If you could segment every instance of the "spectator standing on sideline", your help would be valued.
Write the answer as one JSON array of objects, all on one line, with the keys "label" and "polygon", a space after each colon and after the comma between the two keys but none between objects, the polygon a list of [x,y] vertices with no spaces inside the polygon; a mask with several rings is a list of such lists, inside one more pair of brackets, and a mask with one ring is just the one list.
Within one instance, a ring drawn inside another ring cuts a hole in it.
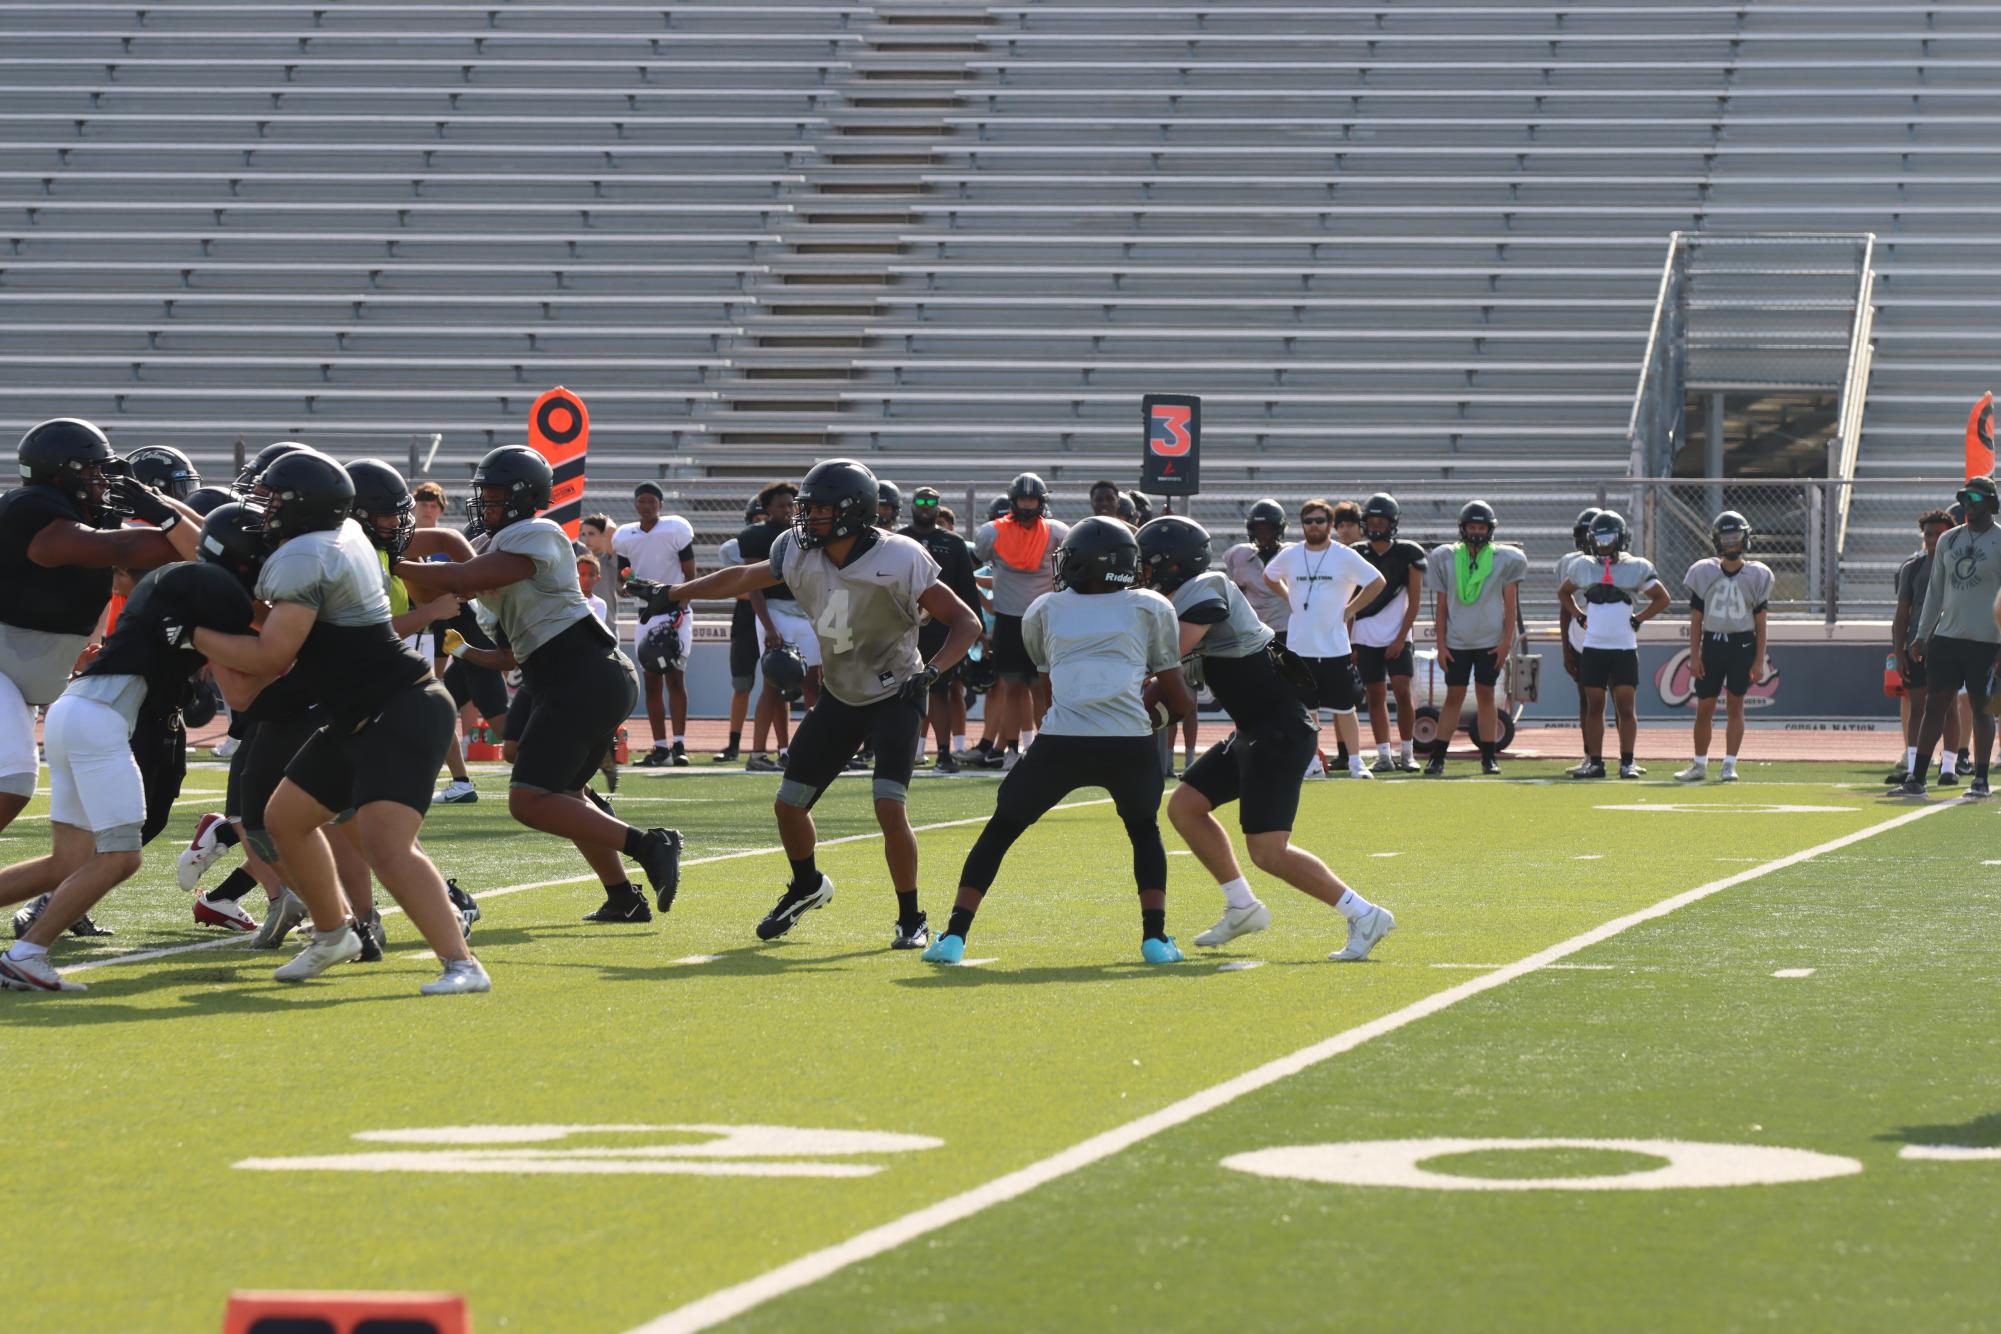
[{"label": "spectator standing on sideline", "polygon": [[[978,608],[980,601],[971,554],[964,540],[940,525],[937,519],[942,508],[940,492],[927,486],[916,489],[912,502],[912,523],[900,533],[922,544],[940,568],[939,579],[969,608]],[[960,766],[953,754],[954,693],[961,690],[957,664],[941,673],[931,692],[928,703],[928,722],[938,747],[937,772],[958,773]],[[949,625],[934,618],[926,620],[919,630],[919,654],[928,662],[936,658],[950,634]]]},{"label": "spectator standing on sideline", "polygon": [[1283,548],[1266,567],[1265,580],[1272,589],[1286,598],[1290,611],[1287,648],[1301,659],[1312,673],[1315,690],[1316,746],[1319,708],[1332,709],[1337,732],[1346,750],[1349,775],[1360,780],[1371,777],[1360,756],[1356,712],[1356,690],[1348,625],[1353,616],[1387,587],[1384,577],[1357,551],[1332,539],[1336,507],[1323,498],[1307,501],[1298,512],[1304,541]]},{"label": "spectator standing on sideline", "polygon": [[1972,710],[1972,760],[1974,776],[1966,795],[1973,798],[1987,797],[1990,754],[1996,722],[1987,709],[1992,672],[2001,637],[1992,609],[2001,591],[2001,531],[1994,518],[2001,509],[2001,493],[1992,477],[1978,476],[1968,480],[1955,498],[1965,506],[1966,522],[1940,538],[1934,554],[1918,631],[1910,650],[1911,659],[1925,664],[1929,687],[1925,717],[1909,777],[1895,795],[1925,797],[1931,749],[1941,739],[1946,711],[1955,706],[1958,691],[1965,688]]},{"label": "spectator standing on sideline", "polygon": [[[630,561],[632,577],[666,585],[693,579],[695,572],[693,527],[680,515],[663,515],[665,491],[656,481],[640,482],[633,493],[637,521],[620,526],[613,538],[614,552]],[[648,669],[644,672],[646,709],[654,744],[650,752],[637,762],[643,767],[687,766],[685,739],[687,704],[684,671],[677,669],[662,673]],[[664,615],[640,620],[634,638],[634,658],[640,658],[639,649],[654,628],[671,624],[673,617]],[[679,617],[680,661],[685,662],[692,645],[693,617]],[[671,711],[673,731],[670,752],[665,715]],[[668,700],[663,709],[663,686]]]},{"label": "spectator standing on sideline", "polygon": [[[1955,525],[1945,510],[1933,509],[1920,516],[1921,546],[1901,565],[1896,579],[1897,599],[1892,625],[1891,642],[1904,688],[1902,725],[1906,747],[1902,766],[1890,774],[1886,781],[1898,785],[1910,779],[1916,760],[1918,735],[1926,709],[1928,681],[1924,663],[1912,660],[1908,649],[1914,641],[1936,547],[1941,537]],[[1941,785],[1950,785],[1951,763],[1962,740],[1957,708],[1947,711],[1943,737],[1945,766],[1942,770]]]}]

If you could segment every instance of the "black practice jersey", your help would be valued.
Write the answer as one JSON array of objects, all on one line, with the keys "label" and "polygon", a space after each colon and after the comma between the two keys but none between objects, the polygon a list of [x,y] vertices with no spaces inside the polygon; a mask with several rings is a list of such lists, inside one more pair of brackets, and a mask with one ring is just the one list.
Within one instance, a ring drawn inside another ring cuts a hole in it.
[{"label": "black practice jersey", "polygon": [[[747,526],[737,537],[740,563],[749,565],[766,562],[778,538],[791,530],[790,526],[765,522]],[[794,596],[789,588],[782,582],[761,591],[766,600],[795,601]]]},{"label": "black practice jersey", "polygon": [[977,613],[981,605],[970,546],[956,534],[934,524],[929,529],[911,525],[900,530],[901,535],[909,537],[923,545],[940,568],[939,581],[944,584]]},{"label": "black practice jersey", "polygon": [[134,675],[147,681],[147,692],[140,716],[153,718],[179,709],[186,699],[190,679],[206,662],[191,644],[176,649],[168,642],[175,628],[201,627],[235,635],[250,631],[253,603],[237,578],[217,565],[181,561],[152,571],[139,581],[119,616],[116,628],[82,675]]},{"label": "black practice jersey", "polygon": [[19,487],[0,496],[0,623],[51,634],[92,635],[111,597],[113,573],[110,568],[46,567],[35,564],[27,555],[31,542],[51,522],[64,521],[89,524],[73,501],[54,486],[37,484]]},{"label": "black practice jersey", "polygon": [[1371,602],[1356,613],[1356,620],[1364,620],[1379,614],[1393,603],[1399,595],[1408,592],[1410,570],[1414,567],[1424,569],[1429,555],[1420,544],[1407,540],[1398,539],[1391,542],[1387,551],[1379,554],[1367,540],[1353,544],[1353,549],[1363,556],[1385,579],[1385,588]]}]

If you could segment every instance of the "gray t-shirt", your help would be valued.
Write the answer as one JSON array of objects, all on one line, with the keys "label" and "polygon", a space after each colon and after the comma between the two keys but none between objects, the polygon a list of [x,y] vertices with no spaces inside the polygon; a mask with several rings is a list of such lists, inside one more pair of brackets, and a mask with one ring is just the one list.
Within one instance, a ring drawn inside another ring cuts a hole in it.
[{"label": "gray t-shirt", "polygon": [[1136,589],[1090,595],[1066,588],[1044,595],[1031,604],[1023,620],[1023,638],[1030,660],[1051,678],[1052,701],[1039,730],[1056,735],[1111,737],[1147,737],[1153,729],[1141,702],[1141,688],[1146,676],[1178,666],[1178,621],[1172,604],[1157,592]]},{"label": "gray t-shirt", "polygon": [[1937,546],[1930,571],[1917,638],[1926,639],[1935,636],[2001,644],[2001,629],[1993,616],[1997,592],[2001,592],[2001,525],[1992,525],[1983,533],[1976,533],[1969,524],[1945,532]]},{"label": "gray t-shirt", "polygon": [[1068,524],[1045,519],[1048,536],[1041,562],[1030,570],[1015,569],[998,557],[996,537],[1000,523],[1013,524],[1012,518],[981,524],[976,533],[974,548],[976,563],[991,565],[992,580],[992,609],[996,616],[1022,616],[1035,599],[1052,590],[1058,552],[1069,532]]},{"label": "gray t-shirt", "polygon": [[891,696],[922,667],[917,631],[924,612],[918,599],[938,580],[939,566],[919,542],[894,534],[879,534],[871,547],[844,567],[837,567],[822,549],[800,550],[795,531],[786,531],[774,544],[769,561],[772,574],[787,583],[801,610],[811,619],[821,650],[825,686],[841,702],[859,707]]},{"label": "gray t-shirt", "polygon": [[577,575],[577,561],[570,539],[559,525],[544,517],[511,524],[492,536],[486,550],[522,556],[534,562],[531,576],[487,593],[481,600],[484,612],[503,630],[516,660],[526,662],[535,651],[575,623],[594,614],[583,597]]},{"label": "gray t-shirt", "polygon": [[1896,579],[1897,600],[1908,608],[1908,618],[1904,641],[1906,646],[1915,641],[1928,585],[1932,556],[1921,548],[1905,560],[1899,568]]},{"label": "gray t-shirt", "polygon": [[1517,546],[1492,543],[1493,567],[1483,583],[1478,598],[1471,603],[1461,602],[1454,555],[1459,543],[1439,545],[1427,559],[1426,577],[1435,593],[1446,597],[1448,606],[1445,647],[1452,650],[1490,650],[1498,646],[1504,634],[1506,608],[1503,589],[1521,583],[1528,571],[1528,559]]},{"label": "gray t-shirt", "polygon": [[1769,566],[1757,561],[1746,561],[1734,575],[1725,569],[1720,558],[1712,557],[1698,561],[1691,566],[1684,581],[1690,597],[1691,608],[1702,612],[1704,634],[1734,634],[1755,631],[1755,615],[1767,608],[1774,585],[1774,576]]},{"label": "gray t-shirt", "polygon": [[1291,612],[1288,599],[1275,591],[1264,581],[1266,566],[1254,543],[1244,542],[1231,547],[1224,553],[1222,567],[1225,574],[1244,594],[1253,611],[1261,621],[1276,632],[1285,632],[1288,628]]},{"label": "gray t-shirt", "polygon": [[320,623],[337,626],[360,626],[391,621],[392,615],[382,566],[376,550],[356,521],[348,519],[338,529],[304,534],[287,541],[269,556],[261,570],[255,589],[256,598],[269,602],[291,602],[314,608]]},{"label": "gray t-shirt", "polygon": [[1210,626],[1192,657],[1238,659],[1266,649],[1276,634],[1255,615],[1243,593],[1221,571],[1209,570],[1189,580],[1173,591],[1171,600],[1178,618]]},{"label": "gray t-shirt", "polygon": [[1574,585],[1573,602],[1584,622],[1583,648],[1622,651],[1637,649],[1638,637],[1632,622],[1638,602],[1661,580],[1652,562],[1622,551],[1612,560],[1584,554],[1569,567],[1568,580]]}]

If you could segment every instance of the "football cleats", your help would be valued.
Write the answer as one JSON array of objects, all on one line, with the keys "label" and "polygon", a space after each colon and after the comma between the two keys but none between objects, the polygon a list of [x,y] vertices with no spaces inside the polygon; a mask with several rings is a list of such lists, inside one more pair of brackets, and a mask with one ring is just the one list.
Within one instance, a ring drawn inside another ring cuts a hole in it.
[{"label": "football cleats", "polygon": [[1148,570],[1150,587],[1168,593],[1207,569],[1211,559],[1210,536],[1200,525],[1184,517],[1170,515],[1151,520],[1141,527],[1136,538],[1141,562]]},{"label": "football cleats", "polygon": [[[1497,528],[1497,517],[1494,508],[1485,500],[1475,500],[1466,503],[1461,509],[1458,518],[1458,532],[1463,543],[1476,548],[1490,544]],[[1475,536],[1468,533],[1468,524],[1484,524],[1487,530],[1483,535]]]},{"label": "football cleats", "polygon": [[201,476],[189,458],[181,451],[170,446],[154,445],[142,447],[131,452],[125,459],[131,475],[140,482],[163,494],[184,502],[202,485]]},{"label": "football cleats", "polygon": [[[1009,485],[1007,493],[1010,515],[1018,524],[1031,525],[1042,517],[1047,507],[1048,491],[1046,483],[1037,475],[1031,472],[1024,472],[1016,476]],[[1038,503],[1033,509],[1024,509],[1020,502],[1034,498]]]},{"label": "football cleats", "polygon": [[[807,550],[873,530],[879,497],[878,480],[864,464],[848,459],[830,459],[816,464],[803,478],[796,501],[794,528],[799,548]],[[813,514],[815,508],[832,513]]]},{"label": "football cleats", "polygon": [[305,533],[338,529],[348,518],[354,502],[354,488],[344,469],[334,460],[314,450],[303,448],[286,454],[261,471],[254,483],[263,494],[246,502],[251,509],[262,512],[264,540],[268,549]]},{"label": "football cleats", "polygon": [[1287,519],[1283,509],[1276,500],[1267,498],[1256,501],[1248,510],[1245,523],[1246,536],[1254,543],[1257,539],[1257,527],[1261,524],[1272,525],[1274,539],[1282,539],[1287,531]]},{"label": "football cleats", "polygon": [[1719,557],[1732,556],[1741,557],[1748,553],[1751,547],[1752,529],[1743,515],[1734,511],[1725,511],[1716,516],[1712,523],[1710,533],[1713,547]]},{"label": "football cleats", "polygon": [[[486,454],[474,470],[466,511],[471,524],[477,532],[497,532],[514,523],[530,519],[549,505],[554,483],[552,467],[541,454],[525,446],[511,445],[497,447]],[[484,488],[505,487],[507,495],[499,500],[489,501],[484,496]],[[488,523],[488,509],[500,509],[500,522]]]},{"label": "football cleats", "polygon": [[204,562],[218,565],[230,572],[247,591],[253,592],[266,555],[263,537],[263,521],[253,508],[240,502],[229,502],[218,507],[207,515],[198,546],[198,557]]},{"label": "football cleats", "polygon": [[[370,540],[394,560],[401,558],[416,530],[413,499],[401,473],[381,459],[365,458],[344,465],[355,490],[352,516],[359,521]],[[394,517],[397,527],[386,536],[380,529],[377,520]]]},{"label": "football cleats", "polygon": [[1139,546],[1133,530],[1119,521],[1101,516],[1094,516],[1083,520],[1071,528],[1058,553],[1054,580],[1059,587],[1087,593],[1119,590],[1132,587],[1136,583],[1139,560]]},{"label": "football cleats", "polygon": [[796,701],[803,696],[808,669],[800,649],[789,643],[784,643],[765,651],[760,660],[765,682],[785,701]]},{"label": "football cleats", "polygon": [[1590,524],[1602,512],[1597,507],[1588,507],[1579,513],[1573,527],[1573,541],[1577,550],[1586,554],[1591,554]]},{"label": "football cleats", "polygon": [[1628,526],[1623,517],[1613,510],[1607,509],[1599,512],[1591,521],[1589,528],[1592,554],[1602,557],[1615,556],[1623,551],[1630,536]]},{"label": "football cleats", "polygon": [[54,486],[82,509],[89,522],[103,524],[115,515],[109,504],[109,482],[124,471],[105,434],[91,422],[73,418],[58,418],[39,423],[23,435],[18,447],[19,474],[24,482]]},{"label": "football cleats", "polygon": [[1399,502],[1389,493],[1379,492],[1368,497],[1362,508],[1362,524],[1365,538],[1374,541],[1389,541],[1395,538],[1399,529],[1401,509]]}]

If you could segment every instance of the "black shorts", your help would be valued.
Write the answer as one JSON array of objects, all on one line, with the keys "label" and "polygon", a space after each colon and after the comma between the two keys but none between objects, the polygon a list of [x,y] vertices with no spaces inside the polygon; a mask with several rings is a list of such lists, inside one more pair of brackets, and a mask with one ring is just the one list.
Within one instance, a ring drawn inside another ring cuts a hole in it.
[{"label": "black shorts", "polygon": [[260,720],[235,757],[243,760],[240,781],[236,790],[237,801],[231,808],[247,832],[261,833],[265,828],[264,815],[266,804],[286,774],[287,767],[318,728],[319,720],[308,712],[279,719]]},{"label": "black shorts", "polygon": [[231,820],[241,820],[241,775],[248,760],[252,741],[259,726],[256,720],[233,714],[230,735],[238,740],[237,749],[229,756],[223,810]]},{"label": "black shorts", "polygon": [[1639,657],[1637,649],[1604,649],[1588,647],[1580,651],[1579,681],[1585,689],[1602,689],[1622,687],[1637,687],[1639,679]]},{"label": "black shorts", "polygon": [[1353,645],[1353,655],[1357,674],[1364,685],[1383,683],[1388,677],[1411,678],[1414,673],[1414,657],[1410,643],[1406,641],[1402,652],[1394,658],[1387,656],[1387,648],[1383,646]]},{"label": "black shorts", "polygon": [[178,712],[159,717],[140,717],[131,734],[130,742],[133,754],[141,774],[145,805],[145,815],[141,834],[142,846],[149,843],[165,828],[180,793],[186,772],[186,732]]},{"label": "black shorts", "polygon": [[1911,660],[1906,653],[1902,659],[1906,666],[1901,672],[1902,681],[1907,690],[1927,690],[1929,676],[1924,662]]},{"label": "black shorts", "polygon": [[535,694],[524,682],[514,693],[502,729],[501,740],[520,742],[535,706]]},{"label": "black shorts", "polygon": [[1704,634],[1699,645],[1705,674],[1695,681],[1695,696],[1699,699],[1715,699],[1726,687],[1733,696],[1742,696],[1747,692],[1755,665],[1756,635],[1753,631],[1725,634]]},{"label": "black shorts", "polygon": [[408,685],[387,698],[379,711],[356,730],[337,730],[331,725],[316,729],[286,768],[284,776],[325,809],[335,813],[387,800],[426,813],[447,748],[452,744],[456,711],[446,690],[434,679]]},{"label": "black shorts", "polygon": [[578,792],[596,775],[614,744],[618,728],[629,718],[639,698],[639,684],[628,663],[594,618],[581,621],[538,649],[524,668],[533,702],[513,764],[510,786],[565,793]]},{"label": "black shorts", "polygon": [[1023,682],[1032,680],[1038,674],[1022,639],[1022,617],[995,614],[991,641],[995,668],[1003,680]]},{"label": "black shorts", "polygon": [[735,602],[732,613],[729,647],[729,665],[732,689],[736,694],[751,691],[762,654],[763,633],[753,608],[747,600]]},{"label": "black shorts", "polygon": [[489,720],[500,719],[510,706],[505,678],[501,672],[472,664],[462,659],[451,659],[441,679],[450,696],[455,709],[462,709],[469,701],[483,718]]},{"label": "black shorts", "polygon": [[1318,748],[1317,728],[1275,725],[1254,734],[1234,733],[1205,752],[1184,773],[1181,779],[1216,807],[1235,801],[1239,803],[1239,827],[1248,835],[1293,829],[1305,770]]},{"label": "black shorts", "polygon": [[[1110,796],[1132,842],[1134,877],[1141,889],[1165,888],[1166,856],[1158,834],[1158,810],[1165,783],[1155,756],[1156,737],[1108,737],[1053,734],[1042,732],[1001,782],[990,830],[999,825],[1008,843],[1078,789],[1103,788]],[[1006,846],[993,847],[985,831],[965,862],[959,883],[984,890],[990,888]]]},{"label": "black shorts", "polygon": [[2000,646],[1982,641],[1936,636],[1930,639],[1926,662],[1930,690],[1955,694],[1963,687],[1976,711],[1983,708],[1989,695],[1990,677]]},{"label": "black shorts", "polygon": [[1464,687],[1471,681],[1479,685],[1493,686],[1499,678],[1499,667],[1494,658],[1494,645],[1484,649],[1451,650],[1451,661],[1445,666],[1445,676],[1448,687]]},{"label": "black shorts", "polygon": [[866,741],[874,755],[874,798],[904,801],[914,768],[916,747],[923,725],[922,711],[899,694],[865,705],[850,705],[823,688],[817,703],[794,730],[778,798],[809,811]]},{"label": "black shorts", "polygon": [[1354,668],[1352,654],[1336,657],[1316,658],[1300,657],[1300,661],[1306,665],[1312,674],[1317,706],[1339,712],[1353,712],[1357,706],[1359,681]]}]

